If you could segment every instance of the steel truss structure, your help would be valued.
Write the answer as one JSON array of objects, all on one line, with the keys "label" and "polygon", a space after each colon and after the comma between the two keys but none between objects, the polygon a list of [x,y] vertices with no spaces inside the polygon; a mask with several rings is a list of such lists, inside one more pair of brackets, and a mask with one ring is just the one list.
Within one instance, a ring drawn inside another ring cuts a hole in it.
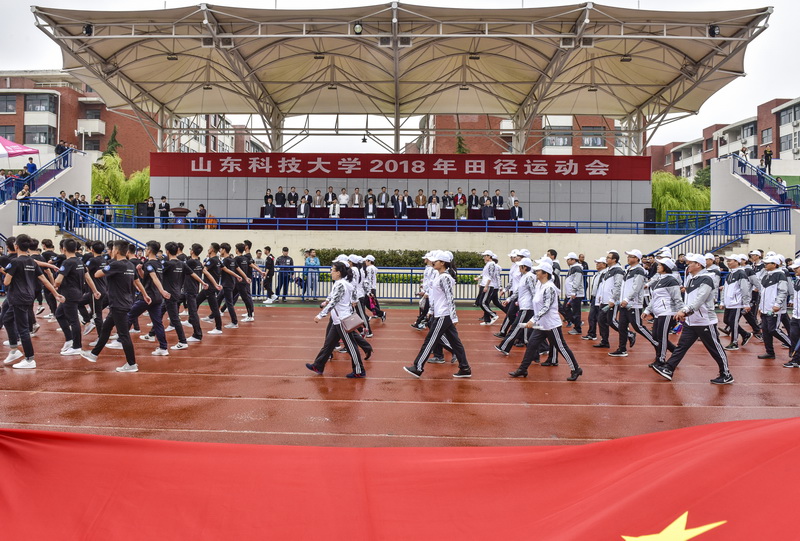
[{"label": "steel truss structure", "polygon": [[[317,115],[376,115],[384,118],[389,128],[353,129],[375,139],[389,134],[393,144],[382,144],[391,152],[401,151],[401,135],[434,136],[437,130],[430,116],[447,114],[494,115],[512,120],[512,152],[523,153],[543,135],[532,129],[535,117],[543,115],[600,115],[617,119],[634,155],[642,153],[654,131],[664,123],[695,113],[710,96],[743,73],[746,46],[766,29],[773,8],[733,11],[679,13],[616,8],[587,3],[569,6],[515,9],[453,9],[392,3],[387,5],[323,10],[269,10],[201,5],[155,11],[83,11],[32,7],[37,27],[62,48],[64,67],[97,91],[110,108],[131,110],[143,124],[157,128],[159,150],[181,116],[218,113],[256,115],[264,125],[270,151],[284,151],[298,139],[323,133],[349,133],[350,128],[315,127]],[[303,128],[286,128],[286,118],[308,115]]]}]

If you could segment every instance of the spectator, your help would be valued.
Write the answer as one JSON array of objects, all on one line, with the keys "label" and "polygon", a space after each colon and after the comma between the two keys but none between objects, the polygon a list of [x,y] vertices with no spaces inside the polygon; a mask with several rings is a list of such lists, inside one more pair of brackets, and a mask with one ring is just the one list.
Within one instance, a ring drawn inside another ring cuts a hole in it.
[{"label": "spectator", "polygon": [[314,249],[310,249],[308,255],[305,260],[305,265],[307,269],[306,288],[306,296],[314,300],[318,300],[318,294],[317,290],[318,286],[320,261]]},{"label": "spectator", "polygon": [[510,216],[513,221],[518,221],[523,219],[523,210],[519,204],[519,200],[515,200],[513,205],[510,210]]},{"label": "spectator", "polygon": [[483,200],[483,206],[481,209],[481,216],[483,220],[494,220],[494,209],[492,206],[492,202],[490,198],[488,198]]},{"label": "spectator", "polygon": [[514,206],[514,202],[519,200],[518,199],[515,194],[515,190],[511,190],[507,199],[507,204],[509,209],[510,208]]},{"label": "spectator", "polygon": [[276,266],[285,268],[279,268],[278,275],[278,283],[275,293],[280,299],[281,295],[281,291],[283,293],[282,299],[284,303],[287,302],[288,289],[293,275],[293,268],[294,264],[293,260],[289,255],[289,250],[287,246],[282,249],[282,255],[277,258],[275,262]]},{"label": "spectator", "polygon": [[746,146],[743,146],[740,152],[740,171],[743,175],[746,171],[746,166],[748,162],[749,152]]},{"label": "spectator", "polygon": [[441,210],[438,198],[436,195],[433,195],[431,200],[427,206],[427,211],[428,219],[439,219],[440,217]]},{"label": "spectator", "polygon": [[97,220],[102,221],[103,219],[103,200],[101,195],[97,194],[92,204],[92,212]]},{"label": "spectator", "polygon": [[682,253],[678,255],[678,260],[674,263],[676,263],[676,268],[680,273],[684,273],[686,269],[687,263],[685,254]]},{"label": "spectator", "polygon": [[771,169],[771,165],[773,156],[773,152],[771,148],[771,145],[767,145],[763,155],[763,160],[766,172],[770,175],[772,174]]},{"label": "spectator", "polygon": [[17,194],[16,198],[19,203],[20,215],[20,222],[27,222],[29,218],[29,204],[27,201],[30,196],[30,188],[27,182]]},{"label": "spectator", "polygon": [[313,200],[312,196],[310,194],[308,189],[304,189],[304,192],[300,199],[301,201],[305,200],[310,206],[312,204]]},{"label": "spectator", "polygon": [[103,221],[106,223],[110,223],[113,221],[114,211],[112,204],[109,197],[105,197],[103,204],[104,208],[104,212]]},{"label": "spectator", "polygon": [[359,193],[359,188],[355,188],[353,193],[350,199],[350,206],[354,208],[361,208],[364,203],[363,195]]},{"label": "spectator", "polygon": [[418,194],[415,199],[415,206],[418,208],[425,208],[428,202],[423,190],[419,188],[418,193]]},{"label": "spectator", "polygon": [[149,196],[147,202],[145,221],[145,226],[148,228],[154,228],[155,218],[156,205],[153,196]]},{"label": "spectator", "polygon": [[785,204],[787,197],[787,187],[785,181],[780,177],[776,177],[776,181],[778,185],[778,194],[781,204]]},{"label": "spectator", "polygon": [[29,175],[32,175],[37,171],[37,167],[32,157],[30,157],[27,164],[26,165],[26,169]]},{"label": "spectator", "polygon": [[170,206],[167,200],[166,196],[162,196],[158,207],[161,227],[163,229],[167,229],[169,225],[169,220]]},{"label": "spectator", "polygon": [[264,197],[264,204],[265,206],[268,202],[268,200],[272,200],[274,199],[272,194],[271,189],[266,189],[266,191]]},{"label": "spectator", "polygon": [[[263,294],[262,279],[262,274],[254,269],[252,269],[251,272],[252,279],[251,284],[251,295],[254,297],[259,297]],[[265,261],[262,250],[258,250],[256,250],[255,257],[253,261],[260,269],[264,269]]]}]

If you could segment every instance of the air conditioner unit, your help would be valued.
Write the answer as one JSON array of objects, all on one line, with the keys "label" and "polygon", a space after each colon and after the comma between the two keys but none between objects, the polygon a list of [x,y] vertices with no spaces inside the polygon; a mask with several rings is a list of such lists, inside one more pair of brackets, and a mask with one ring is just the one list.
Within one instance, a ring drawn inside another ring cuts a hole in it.
[{"label": "air conditioner unit", "polygon": [[742,145],[746,145],[747,143],[747,139],[743,139],[740,141]]},{"label": "air conditioner unit", "polygon": [[580,47],[583,48],[593,48],[594,46],[594,38],[590,37],[583,37],[581,38]]},{"label": "air conditioner unit", "polygon": [[575,48],[575,38],[573,37],[564,37],[560,38],[560,48],[565,49],[571,49]]},{"label": "air conditioner unit", "polygon": [[213,37],[208,36],[210,37],[202,37],[201,40],[201,47],[204,48],[214,48],[214,41]]},{"label": "air conditioner unit", "polygon": [[230,49],[234,47],[234,42],[232,37],[220,37],[219,40],[219,47],[223,49]]},{"label": "air conditioner unit", "polygon": [[392,46],[392,41],[391,37],[387,36],[383,36],[378,38],[378,46],[381,47],[388,48]]},{"label": "air conditioner unit", "polygon": [[800,120],[796,120],[792,122],[792,126],[795,127],[796,127],[800,126]]}]

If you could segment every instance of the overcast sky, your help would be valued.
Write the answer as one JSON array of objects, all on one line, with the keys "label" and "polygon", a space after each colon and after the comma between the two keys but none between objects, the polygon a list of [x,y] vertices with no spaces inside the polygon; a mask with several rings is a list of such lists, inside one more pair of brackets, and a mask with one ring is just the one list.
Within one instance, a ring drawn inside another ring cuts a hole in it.
[{"label": "overcast sky", "polygon": [[[800,0],[776,0],[770,3],[775,7],[768,30],[748,47],[745,60],[746,77],[740,78],[727,86],[706,102],[699,114],[660,129],[653,140],[655,144],[690,140],[701,137],[701,129],[715,123],[730,123],[754,115],[756,106],[773,98],[800,98],[800,72],[797,68],[794,47],[800,15]],[[62,65],[60,49],[34,26],[34,18],[27,3],[22,0],[0,0],[0,12],[3,16],[4,31],[0,33],[0,70],[29,69],[60,69]],[[597,4],[622,7],[658,10],[668,6],[672,10],[690,11],[751,9],[765,7],[769,4],[745,0],[677,0],[605,0]],[[384,4],[376,1],[361,2],[344,0],[230,0],[223,2],[208,2],[212,5],[233,5],[241,7],[309,9]],[[171,8],[199,4],[199,2],[168,0],[117,0],[112,4],[114,9],[122,10]],[[41,6],[73,9],[107,10],[111,3],[107,0],[52,0],[42,2]],[[486,0],[442,0],[434,1],[416,0],[408,3],[448,7],[481,8],[486,6]],[[492,0],[492,8],[514,8],[523,6],[522,0]],[[562,0],[548,1],[523,0],[526,8],[570,3]],[[363,151],[379,151],[378,146],[368,148],[363,147]],[[303,145],[302,151],[314,151],[314,147]]]}]

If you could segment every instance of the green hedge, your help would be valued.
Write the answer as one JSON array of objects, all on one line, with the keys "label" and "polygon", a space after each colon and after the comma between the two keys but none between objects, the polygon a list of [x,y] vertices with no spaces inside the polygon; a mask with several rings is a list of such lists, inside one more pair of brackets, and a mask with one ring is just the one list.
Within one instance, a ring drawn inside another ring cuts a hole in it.
[{"label": "green hedge", "polygon": [[[372,250],[368,252],[376,258],[375,264],[379,267],[423,267],[423,262],[422,258],[426,252],[421,250]],[[485,265],[483,259],[477,252],[453,252],[455,265],[459,268],[481,268]],[[317,249],[316,251],[322,265],[327,266],[338,254],[350,254],[355,253],[363,256],[367,255],[367,251],[348,248],[335,249]]]}]

